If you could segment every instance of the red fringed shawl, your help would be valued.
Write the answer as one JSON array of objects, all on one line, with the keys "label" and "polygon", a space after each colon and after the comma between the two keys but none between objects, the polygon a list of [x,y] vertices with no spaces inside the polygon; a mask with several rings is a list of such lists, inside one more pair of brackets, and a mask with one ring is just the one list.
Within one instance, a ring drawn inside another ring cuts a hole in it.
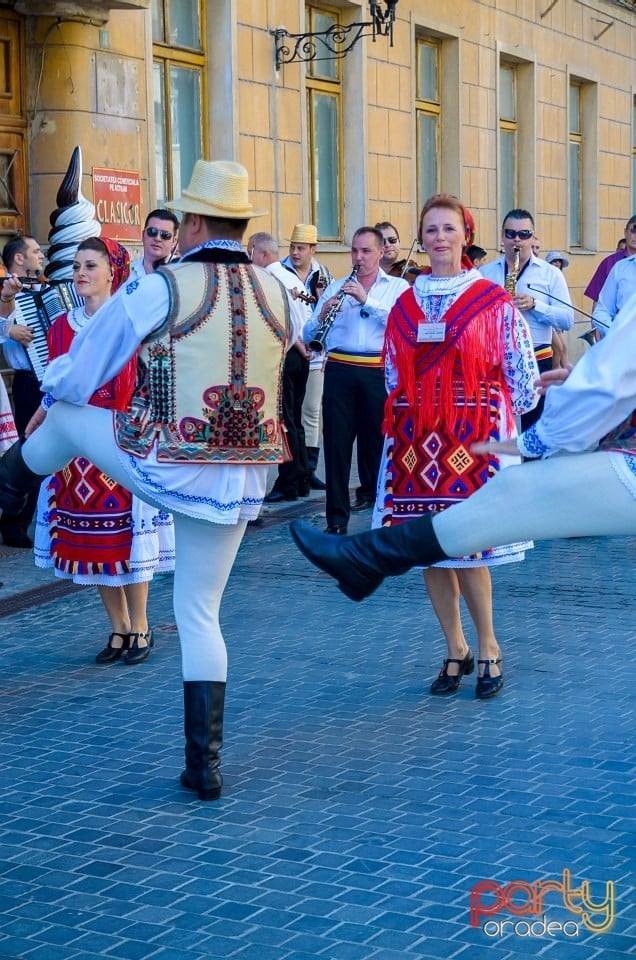
[{"label": "red fringed shawl", "polygon": [[470,414],[474,424],[474,438],[479,439],[488,428],[488,406],[479,400],[496,387],[511,419],[513,415],[510,393],[503,386],[501,372],[504,348],[503,332],[503,315],[506,304],[510,304],[509,295],[499,286],[486,279],[480,279],[470,286],[455,302],[444,315],[446,334],[443,342],[417,343],[418,325],[427,320],[411,288],[401,295],[390,312],[385,336],[384,359],[388,359],[396,371],[397,385],[389,394],[385,407],[384,433],[390,436],[395,402],[404,397],[414,417],[417,436],[437,427],[452,429],[470,405],[475,404]]}]

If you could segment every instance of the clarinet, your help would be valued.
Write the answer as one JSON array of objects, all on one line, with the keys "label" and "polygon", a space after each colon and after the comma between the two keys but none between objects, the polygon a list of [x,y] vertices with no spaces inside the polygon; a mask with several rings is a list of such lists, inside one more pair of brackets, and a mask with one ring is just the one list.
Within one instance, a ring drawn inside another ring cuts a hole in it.
[{"label": "clarinet", "polygon": [[[327,313],[319,325],[313,338],[310,340],[308,345],[311,350],[318,352],[323,350],[326,338],[347,295],[341,288],[336,301]],[[343,287],[346,283],[356,281],[359,266],[355,265],[350,275],[343,281]]]}]

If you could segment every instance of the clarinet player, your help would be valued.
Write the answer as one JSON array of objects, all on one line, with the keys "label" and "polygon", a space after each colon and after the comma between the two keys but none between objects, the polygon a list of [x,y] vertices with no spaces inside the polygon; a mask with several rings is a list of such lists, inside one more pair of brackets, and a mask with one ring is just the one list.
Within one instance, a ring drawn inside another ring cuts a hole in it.
[{"label": "clarinet player", "polygon": [[[540,374],[552,368],[552,330],[563,332],[572,328],[574,317],[568,288],[561,271],[532,253],[532,244],[535,237],[535,226],[532,214],[524,209],[513,209],[505,215],[502,226],[503,256],[482,266],[480,270],[481,274],[512,292],[511,279],[514,283],[513,303],[522,313],[530,331]],[[542,396],[539,403],[533,410],[521,415],[522,430],[527,430],[540,416],[545,401]],[[519,254],[517,267],[515,261],[517,249]]]},{"label": "clarinet player", "polygon": [[[355,275],[332,282],[323,293],[303,331],[303,339],[308,345],[320,331],[326,357],[323,402],[323,437],[325,465],[327,533],[346,535],[351,510],[357,511],[371,508],[375,501],[376,485],[382,450],[382,421],[386,394],[381,356],[388,313],[398,297],[410,287],[406,280],[388,276],[380,267],[383,251],[382,232],[371,226],[362,226],[354,234],[351,247],[351,260]],[[349,485],[354,440],[357,444],[359,484],[354,505],[350,504]]]}]

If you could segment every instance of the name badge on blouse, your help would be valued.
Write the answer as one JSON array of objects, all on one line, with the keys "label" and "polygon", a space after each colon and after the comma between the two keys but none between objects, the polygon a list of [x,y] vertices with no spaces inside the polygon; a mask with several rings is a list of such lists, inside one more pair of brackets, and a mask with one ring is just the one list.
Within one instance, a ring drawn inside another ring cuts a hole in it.
[{"label": "name badge on blouse", "polygon": [[423,322],[419,322],[418,327],[417,342],[441,342],[445,341],[446,327],[446,322],[433,322],[429,323]]}]

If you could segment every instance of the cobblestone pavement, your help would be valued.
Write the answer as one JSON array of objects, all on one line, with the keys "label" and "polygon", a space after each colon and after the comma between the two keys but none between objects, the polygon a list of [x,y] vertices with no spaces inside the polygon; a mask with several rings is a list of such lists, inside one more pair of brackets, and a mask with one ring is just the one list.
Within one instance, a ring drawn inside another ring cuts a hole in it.
[{"label": "cobblestone pavement", "polygon": [[[2,790],[0,796],[0,959],[49,960],[215,960],[405,960],[409,958],[621,960],[634,950],[634,710],[636,613],[633,540],[565,540],[537,546],[526,563],[494,570],[496,618],[507,680],[502,695],[487,703],[475,700],[473,675],[451,699],[432,698],[427,691],[444,658],[440,636],[417,571],[385,585],[363,605],[351,604],[294,550],[286,521],[301,512],[322,525],[321,498],[269,509],[262,525],[248,528],[224,601],[222,619],[230,656],[221,801],[203,804],[178,787],[183,750],[178,642],[171,612],[170,577],[152,583],[150,608],[157,644],[148,662],[99,668],[93,662],[109,631],[95,590],[70,588],[32,567],[29,553],[0,548],[0,682]],[[491,884],[472,894],[485,910],[471,926],[471,890],[480,880]],[[364,513],[351,526],[363,527],[370,518]],[[537,884],[552,881],[541,900]],[[581,906],[582,890],[595,905]]]}]

